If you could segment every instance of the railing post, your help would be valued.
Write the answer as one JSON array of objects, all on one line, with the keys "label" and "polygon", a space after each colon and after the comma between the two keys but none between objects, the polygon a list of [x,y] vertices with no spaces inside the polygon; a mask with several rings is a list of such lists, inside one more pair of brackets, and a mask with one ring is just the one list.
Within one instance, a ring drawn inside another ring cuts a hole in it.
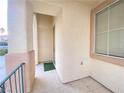
[{"label": "railing post", "polygon": [[22,78],[21,76],[22,80],[22,93],[24,93],[24,79],[23,68],[23,64],[21,67],[21,74]]},{"label": "railing post", "polygon": [[1,93],[5,93],[5,88],[4,83],[1,87]]}]

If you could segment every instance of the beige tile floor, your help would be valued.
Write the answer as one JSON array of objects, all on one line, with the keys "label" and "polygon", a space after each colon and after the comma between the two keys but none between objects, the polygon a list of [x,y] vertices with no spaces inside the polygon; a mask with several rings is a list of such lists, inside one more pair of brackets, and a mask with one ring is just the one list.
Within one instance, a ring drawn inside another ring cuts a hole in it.
[{"label": "beige tile floor", "polygon": [[58,77],[56,71],[57,70],[54,70],[46,72],[43,71],[43,65],[41,64],[39,65],[37,65],[36,68],[36,77],[35,82],[32,93],[113,93],[107,89],[100,84],[96,82],[96,81],[89,77],[87,78],[82,79],[72,82],[65,84],[61,83],[61,82]]}]

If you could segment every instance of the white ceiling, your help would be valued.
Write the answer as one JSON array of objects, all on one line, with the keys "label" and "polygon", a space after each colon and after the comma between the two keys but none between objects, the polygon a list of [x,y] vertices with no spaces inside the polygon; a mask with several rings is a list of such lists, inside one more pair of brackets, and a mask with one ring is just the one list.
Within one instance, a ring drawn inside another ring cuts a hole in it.
[{"label": "white ceiling", "polygon": [[78,2],[87,4],[93,7],[97,5],[99,3],[105,0],[31,0],[33,5],[33,11],[36,13],[46,14],[49,15],[56,16],[57,13],[59,13],[57,12],[61,10],[61,7],[63,3],[68,2],[68,3],[71,2]]},{"label": "white ceiling", "polygon": [[72,1],[85,3],[87,4],[94,5],[99,3],[105,0],[31,0],[34,1],[38,1],[50,3],[55,3],[68,2],[72,2]]}]

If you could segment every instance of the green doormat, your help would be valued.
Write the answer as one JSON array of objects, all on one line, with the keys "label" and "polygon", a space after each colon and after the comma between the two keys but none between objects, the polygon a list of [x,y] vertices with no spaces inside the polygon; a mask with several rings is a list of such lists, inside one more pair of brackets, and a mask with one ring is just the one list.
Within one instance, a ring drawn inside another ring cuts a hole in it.
[{"label": "green doormat", "polygon": [[48,71],[56,69],[55,68],[55,67],[53,63],[44,63],[44,71]]}]

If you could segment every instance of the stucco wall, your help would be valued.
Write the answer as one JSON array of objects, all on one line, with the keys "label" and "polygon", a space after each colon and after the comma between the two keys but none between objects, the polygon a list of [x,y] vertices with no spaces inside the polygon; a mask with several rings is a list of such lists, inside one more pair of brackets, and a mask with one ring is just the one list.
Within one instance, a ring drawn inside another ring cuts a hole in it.
[{"label": "stucco wall", "polygon": [[32,26],[33,15],[32,6],[30,0],[8,0],[8,25],[9,39],[8,37],[9,44],[8,49],[9,47],[9,52],[6,56],[6,71],[9,73],[18,65],[23,62],[26,63],[25,66],[25,70],[26,88],[24,88],[28,91],[26,92],[30,92],[32,88],[33,83],[35,74],[35,67],[34,63],[35,63],[34,57],[33,44],[32,45],[33,40],[31,39],[33,39],[32,35],[33,31],[33,24]]},{"label": "stucco wall", "polygon": [[[62,82],[68,82],[73,80],[82,78],[87,76],[91,76],[98,81],[116,93],[124,93],[124,87],[123,89],[124,83],[124,68],[119,66],[115,65],[100,61],[100,60],[91,59],[89,55],[89,51],[90,47],[89,48],[90,40],[90,7],[92,8],[93,6],[88,7],[87,5],[76,3],[67,3],[63,6],[62,10],[55,19],[56,29],[56,65],[57,71],[60,77]],[[80,65],[81,61],[83,61],[83,65]]]},{"label": "stucco wall", "polygon": [[[39,0],[33,0],[35,1],[31,0],[34,2],[32,2],[33,6],[33,12],[36,13],[44,14],[49,15],[56,16],[58,12],[61,8],[59,7],[61,4],[61,3],[52,4],[50,3],[43,2]],[[55,3],[54,0],[53,2]],[[52,2],[52,1],[51,0],[51,2]],[[59,5],[59,4],[60,4],[60,5]]]},{"label": "stucco wall", "polygon": [[[55,30],[56,46],[56,65],[57,71],[60,77],[62,82],[67,82],[85,77],[89,76],[90,75],[89,70],[90,69],[89,66],[89,34],[88,36],[90,29],[90,7],[87,6],[82,3],[74,2],[64,2],[62,10],[55,19],[56,31]],[[82,63],[84,64],[81,64]]]},{"label": "stucco wall", "polygon": [[36,14],[33,14],[33,50],[35,50],[35,64],[38,64],[38,33],[37,20]]},{"label": "stucco wall", "polygon": [[27,41],[26,34],[27,36],[26,31],[26,1],[24,0],[8,0],[8,34],[9,32],[8,39],[9,46],[8,49],[9,53],[16,53],[25,52],[27,49]]},{"label": "stucco wall", "polygon": [[52,22],[53,24],[53,20],[52,16],[42,15],[38,14],[37,16],[38,24],[38,61],[41,62],[49,61],[53,59],[53,27]]},{"label": "stucco wall", "polygon": [[[89,55],[89,51],[90,47],[89,48],[90,38],[90,11],[92,6],[87,6],[86,4],[74,2],[66,2],[62,4],[62,9],[59,13],[55,18],[56,32],[55,30],[56,38],[55,42],[56,42],[55,48],[56,46],[56,65],[57,71],[62,82],[65,83],[74,80],[82,78],[90,75],[104,85],[109,88],[116,93],[124,93],[124,87],[123,89],[124,83],[124,68],[122,67],[107,63],[98,60],[92,59],[91,59]],[[9,29],[11,29],[9,33],[10,37],[9,37],[11,41],[10,42],[11,45],[9,49],[10,53],[15,52],[22,52],[26,50],[26,39],[25,26],[26,24],[24,20],[21,19],[25,19],[25,5],[23,1],[24,0],[8,0],[10,1],[9,3],[13,5],[9,7],[9,10],[11,10],[8,20],[10,20],[8,24],[9,24]],[[13,1],[18,1],[14,4]],[[81,62],[83,62],[83,65],[81,65]],[[45,14],[50,11],[45,12]],[[40,10],[40,4],[38,7],[39,7]],[[49,13],[53,15],[55,14]]]},{"label": "stucco wall", "polygon": [[9,45],[8,49],[10,54],[11,53],[18,53],[22,52],[20,53],[27,51],[31,51],[33,48],[33,43],[32,39],[34,38],[32,38],[33,32],[32,27],[33,13],[32,6],[30,1],[23,0],[19,1],[21,0],[9,0],[8,5],[8,33],[9,33],[8,37],[9,41],[8,40]]},{"label": "stucco wall", "polygon": [[26,19],[26,34],[27,36],[26,37],[27,41],[26,45],[27,43],[27,51],[32,51],[33,49],[33,10],[32,5],[30,0],[26,0],[26,16],[25,14],[26,18],[25,21]]},{"label": "stucco wall", "polygon": [[91,76],[98,81],[110,89],[115,93],[124,93],[124,87],[123,89],[124,83],[124,68],[119,66],[107,63],[99,60],[91,59],[90,62],[92,64],[91,69],[92,67],[91,72],[92,72]]}]

